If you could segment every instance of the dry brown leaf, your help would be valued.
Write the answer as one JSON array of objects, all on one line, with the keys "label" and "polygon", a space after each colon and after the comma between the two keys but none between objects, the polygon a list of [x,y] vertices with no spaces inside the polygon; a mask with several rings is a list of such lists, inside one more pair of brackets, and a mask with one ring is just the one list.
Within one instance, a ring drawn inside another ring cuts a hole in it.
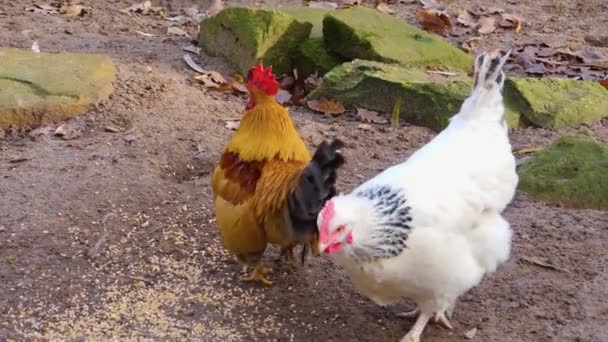
[{"label": "dry brown leaf", "polygon": [[324,97],[317,100],[310,100],[306,102],[309,108],[322,113],[326,114],[339,115],[344,113],[345,111],[344,105],[341,103]]},{"label": "dry brown leaf", "polygon": [[120,10],[120,12],[127,14],[136,13],[140,13],[144,15],[153,14],[162,14],[164,11],[162,7],[156,7],[152,6],[152,4],[150,0],[148,0],[141,3],[135,4],[125,9]]},{"label": "dry brown leaf", "polygon": [[473,17],[469,11],[465,10],[459,10],[459,12],[457,18],[456,17],[457,22],[467,27],[473,27],[477,24],[476,23]]},{"label": "dry brown leaf", "polygon": [[197,80],[202,83],[204,87],[209,88],[214,88],[216,89],[220,87],[220,84],[214,81],[209,75],[205,74],[201,74],[194,77]]},{"label": "dry brown leaf", "polygon": [[241,84],[244,84],[245,82],[245,81],[242,75],[238,73],[235,73],[230,76],[235,80],[235,81]]},{"label": "dry brown leaf", "polygon": [[416,17],[419,22],[425,30],[441,35],[444,35],[451,30],[451,25],[449,16],[444,12],[439,11],[434,9],[421,9],[416,13]]},{"label": "dry brown leaf", "polygon": [[479,37],[473,37],[471,38],[466,40],[466,41],[462,43],[461,47],[464,51],[469,52],[473,52],[477,49],[478,45],[477,41],[481,40],[481,38]]},{"label": "dry brown leaf", "polygon": [[503,13],[501,16],[501,20],[499,23],[500,26],[506,28],[515,27],[515,32],[519,33],[520,31],[521,33],[522,25],[522,18],[515,14],[511,14]]},{"label": "dry brown leaf", "polygon": [[537,64],[533,64],[526,69],[526,73],[536,75],[543,75],[547,72],[543,63],[535,63]]},{"label": "dry brown leaf", "polygon": [[288,91],[281,89],[279,89],[279,90],[275,96],[275,100],[280,104],[286,104],[290,101],[292,96]]},{"label": "dry brown leaf", "polygon": [[384,118],[380,117],[377,112],[361,108],[357,108],[357,115],[362,121],[372,123],[377,123],[382,124],[387,122],[388,121]]},{"label": "dry brown leaf", "polygon": [[384,2],[380,2],[376,5],[375,9],[380,12],[386,14],[395,14],[397,11],[394,9],[390,7],[385,3]]},{"label": "dry brown leaf", "polygon": [[87,9],[85,6],[78,4],[63,4],[59,9],[59,13],[63,14],[69,17],[74,18],[80,16],[82,16],[87,13]]},{"label": "dry brown leaf", "polygon": [[373,131],[373,126],[372,126],[368,124],[363,123],[361,124],[360,124],[356,127],[359,129],[367,131]]},{"label": "dry brown leaf", "polygon": [[167,29],[167,34],[169,34],[181,36],[188,36],[189,34],[180,28],[176,26],[172,26]]},{"label": "dry brown leaf", "polygon": [[608,79],[603,79],[605,80],[601,80],[600,83],[601,85],[607,89],[608,89]]},{"label": "dry brown leaf", "polygon": [[308,7],[326,9],[336,9],[339,7],[337,3],[333,2],[325,1],[310,1],[312,2],[308,2]]},{"label": "dry brown leaf", "polygon": [[477,32],[481,34],[488,34],[494,32],[496,28],[496,21],[494,18],[490,17],[483,17],[479,19],[479,20],[476,27]]},{"label": "dry brown leaf", "polygon": [[226,120],[225,127],[231,130],[235,130],[239,128],[240,124],[240,121],[238,120],[234,121],[227,121]]}]

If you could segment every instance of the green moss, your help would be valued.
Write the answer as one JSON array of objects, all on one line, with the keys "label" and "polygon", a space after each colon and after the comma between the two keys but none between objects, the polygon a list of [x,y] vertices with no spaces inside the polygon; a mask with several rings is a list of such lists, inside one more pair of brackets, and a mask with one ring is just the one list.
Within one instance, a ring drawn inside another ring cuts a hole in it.
[{"label": "green moss", "polygon": [[305,7],[284,7],[282,8],[276,9],[291,16],[297,20],[301,22],[305,22],[309,23],[313,25],[310,35],[311,38],[322,38],[323,34],[322,30],[323,24],[323,17],[331,10],[317,8]]},{"label": "green moss", "polygon": [[322,38],[309,38],[302,43],[299,48],[299,53],[295,58],[295,64],[298,70],[299,76],[306,77],[313,73],[318,72],[319,75],[323,75],[338,65],[343,62],[337,57],[329,53],[325,48],[324,43]]},{"label": "green moss", "polygon": [[[308,98],[315,98],[326,97],[342,101],[347,104],[390,114],[398,98],[402,99],[400,116],[407,122],[426,127],[439,131],[447,125],[448,119],[458,112],[462,103],[470,94],[472,87],[472,80],[463,73],[457,76],[447,78],[440,75],[432,75],[419,68],[408,67],[371,61],[356,60],[339,65],[324,76],[321,86],[310,94]],[[518,121],[517,113],[512,110],[508,110],[507,122],[516,125]]]},{"label": "green moss", "polygon": [[520,168],[520,189],[530,194],[533,198],[551,203],[564,205],[569,207],[582,208],[608,209],[608,145],[601,143],[587,135],[580,134],[572,136],[564,136],[523,164]]},{"label": "green moss", "polygon": [[608,116],[608,92],[596,82],[550,78],[539,79],[535,78],[513,78],[506,79],[505,90],[508,95],[508,99],[527,121],[534,125],[546,128],[553,128],[570,127],[599,120],[604,117]]},{"label": "green moss", "polygon": [[292,71],[292,57],[300,43],[309,36],[313,24],[300,22],[289,15],[281,12],[275,11],[235,7],[226,9],[216,15],[201,22],[199,43],[204,50],[213,55],[221,56],[234,65],[243,73],[247,73],[251,66],[261,61],[266,65],[272,65],[276,75]]},{"label": "green moss", "polygon": [[424,66],[442,67],[450,69],[468,70],[472,65],[472,57],[438,37],[407,24],[400,19],[365,7],[356,6],[348,9],[332,11],[327,14],[323,22],[323,33],[326,45],[333,52],[347,59],[364,59],[419,67]]},{"label": "green moss", "polygon": [[68,53],[34,53],[30,50],[24,50],[0,47],[0,129],[15,126],[24,126],[31,127],[51,123],[82,114],[107,98],[113,91],[112,83],[115,78],[117,70],[109,57],[103,55]]}]

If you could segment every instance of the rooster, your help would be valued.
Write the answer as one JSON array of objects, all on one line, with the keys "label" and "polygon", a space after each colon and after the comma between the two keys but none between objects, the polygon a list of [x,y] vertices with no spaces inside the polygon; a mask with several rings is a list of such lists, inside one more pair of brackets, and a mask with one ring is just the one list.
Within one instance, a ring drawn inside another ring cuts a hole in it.
[{"label": "rooster", "polygon": [[502,69],[509,53],[502,57],[496,50],[477,57],[475,63],[474,88],[446,129],[402,164],[392,166],[346,195],[339,195],[329,200],[318,216],[319,238],[319,252],[329,254],[348,274],[356,289],[377,304],[384,306],[406,298],[412,299],[417,305],[416,310],[399,316],[418,316],[415,324],[401,342],[418,342],[425,327],[431,319],[453,329],[445,314],[453,308],[458,297],[479,283],[485,274],[494,272],[499,264],[507,260],[510,253],[511,232],[509,223],[500,215],[513,198],[518,181],[504,114],[504,107],[501,93],[505,76]]},{"label": "rooster", "polygon": [[244,265],[253,267],[253,273],[242,278],[243,281],[257,281],[269,286],[271,282],[264,276],[271,270],[263,266],[261,258],[269,242],[281,247],[281,255],[293,261],[293,248],[302,245],[302,263],[310,246],[317,247],[317,235],[316,218],[325,201],[335,195],[336,170],[345,162],[338,150],[343,144],[339,140],[321,143],[312,157],[296,130],[287,110],[276,102],[274,97],[280,88],[270,66],[265,69],[260,63],[248,73],[247,85],[249,99],[239,127],[227,145],[212,176],[212,187],[215,194],[216,221],[219,227],[224,247]]}]

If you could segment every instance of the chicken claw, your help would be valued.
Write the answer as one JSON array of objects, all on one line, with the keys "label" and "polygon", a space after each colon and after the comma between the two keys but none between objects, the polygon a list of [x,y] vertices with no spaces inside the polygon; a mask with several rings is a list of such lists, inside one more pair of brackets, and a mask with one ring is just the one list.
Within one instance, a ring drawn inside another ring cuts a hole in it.
[{"label": "chicken claw", "polygon": [[438,323],[450,330],[453,330],[453,327],[449,321],[446,317],[444,313],[434,313],[432,318],[433,322]]},{"label": "chicken claw", "polygon": [[264,267],[262,264],[258,264],[254,269],[250,275],[241,277],[241,281],[250,282],[257,281],[262,283],[266,286],[271,286],[272,282],[268,280],[265,276],[267,274],[272,272],[273,271],[269,268]]},{"label": "chicken claw", "polygon": [[420,338],[431,316],[422,312],[418,317],[414,325],[410,330],[399,342],[420,342]]}]

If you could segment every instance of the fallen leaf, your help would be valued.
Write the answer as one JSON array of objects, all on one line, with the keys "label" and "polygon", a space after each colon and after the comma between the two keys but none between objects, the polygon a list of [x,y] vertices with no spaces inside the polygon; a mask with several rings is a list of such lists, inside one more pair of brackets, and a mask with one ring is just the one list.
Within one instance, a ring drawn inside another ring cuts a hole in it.
[{"label": "fallen leaf", "polygon": [[385,14],[394,14],[397,12],[396,10],[389,7],[386,3],[382,2],[378,2],[375,8],[378,11]]},{"label": "fallen leaf", "polygon": [[292,96],[288,91],[281,89],[279,89],[279,90],[275,96],[275,100],[280,104],[285,104],[290,102]]},{"label": "fallen leaf", "polygon": [[388,121],[384,118],[380,117],[377,112],[361,108],[357,108],[357,115],[362,121],[372,123],[377,123],[382,124],[387,122]]},{"label": "fallen leaf", "polygon": [[450,35],[455,37],[459,37],[471,33],[471,29],[469,28],[457,27],[453,27],[451,31],[450,30]]},{"label": "fallen leaf", "polygon": [[372,126],[368,124],[362,123],[357,126],[358,129],[369,131],[373,131],[373,126]]},{"label": "fallen leaf", "polygon": [[125,144],[131,144],[135,141],[137,137],[135,135],[131,134],[128,134],[124,136],[123,135],[122,140],[123,140]]},{"label": "fallen leaf", "polygon": [[331,100],[324,97],[317,100],[310,100],[306,102],[309,108],[322,113],[326,114],[339,115],[345,112],[345,109],[342,103],[332,100]]},{"label": "fallen leaf", "polygon": [[84,5],[76,4],[63,4],[59,9],[59,13],[63,14],[69,17],[74,18],[86,14],[87,10]]},{"label": "fallen leaf", "polygon": [[422,9],[416,12],[416,17],[419,22],[425,30],[441,35],[444,35],[451,30],[451,25],[449,17],[446,13],[433,9]]},{"label": "fallen leaf", "polygon": [[457,22],[465,26],[469,27],[473,27],[477,24],[476,23],[470,12],[466,10],[459,10],[459,12],[457,18],[456,17]]},{"label": "fallen leaf", "polygon": [[420,2],[423,6],[423,8],[428,9],[443,10],[444,8],[443,6],[439,4],[434,0],[420,0]]},{"label": "fallen leaf", "polygon": [[240,80],[234,77],[235,76],[230,76],[232,77],[229,77],[228,83],[232,86],[236,94],[237,93],[246,93],[248,92],[247,88],[242,82],[242,76]]},{"label": "fallen leaf", "polygon": [[40,50],[39,45],[37,41],[34,41],[34,42],[31,47],[31,50],[35,53],[40,53]]},{"label": "fallen leaf", "polygon": [[608,79],[603,79],[605,80],[601,80],[600,83],[601,85],[607,89],[608,89]]},{"label": "fallen leaf", "polygon": [[582,50],[574,52],[574,56],[578,57],[583,63],[588,64],[592,64],[605,58],[598,53],[598,52],[591,50]]},{"label": "fallen leaf", "polygon": [[479,19],[479,20],[476,27],[477,32],[481,34],[488,34],[494,32],[496,28],[496,21],[494,18],[490,17],[483,17]]},{"label": "fallen leaf", "polygon": [[176,26],[172,26],[167,29],[167,34],[171,34],[181,36],[188,36],[189,34],[183,30]]},{"label": "fallen leaf", "polygon": [[204,87],[209,88],[218,88],[222,85],[217,82],[216,82],[207,74],[203,74],[193,77],[197,80],[202,83]]},{"label": "fallen leaf", "polygon": [[462,46],[461,47],[464,51],[469,52],[473,52],[477,49],[478,45],[477,41],[481,40],[481,37],[473,37],[468,39],[460,45]]},{"label": "fallen leaf", "polygon": [[570,273],[571,272],[565,269],[545,262],[537,258],[533,257],[527,257],[523,256],[522,258],[521,256],[521,260],[537,266],[543,267],[544,268],[562,272],[566,273]]},{"label": "fallen leaf", "polygon": [[312,2],[308,2],[308,7],[326,9],[336,9],[339,7],[337,3],[333,2],[323,1],[310,1]]},{"label": "fallen leaf", "polygon": [[182,48],[185,51],[193,53],[197,55],[200,55],[201,48],[191,45],[189,45]]},{"label": "fallen leaf", "polygon": [[144,15],[147,15],[151,13],[154,14],[160,14],[164,13],[164,9],[161,7],[153,7],[151,2],[152,1],[148,0],[138,4],[135,4],[125,9],[120,10],[120,12],[127,14],[136,13],[140,13]]},{"label": "fallen leaf", "polygon": [[526,154],[535,153],[543,150],[543,147],[535,146],[537,147],[528,147],[519,149],[513,152],[514,155],[522,155]]},{"label": "fallen leaf", "polygon": [[228,83],[226,80],[219,72],[215,71],[205,71],[206,74],[215,82],[219,84],[223,84]]},{"label": "fallen leaf", "polygon": [[464,333],[464,337],[467,339],[473,339],[477,332],[477,327],[475,327],[469,330]]},{"label": "fallen leaf", "polygon": [[521,66],[525,69],[529,67],[533,64],[534,64],[536,59],[533,51],[527,47],[523,52],[517,53],[514,59],[514,63]]},{"label": "fallen leaf", "polygon": [[202,74],[205,73],[205,70],[192,60],[192,58],[189,54],[185,54],[183,57],[184,60],[189,67],[194,70]]},{"label": "fallen leaf", "polygon": [[515,32],[517,33],[521,32],[522,26],[522,19],[518,15],[512,14],[503,13],[501,16],[501,21],[499,22],[499,26],[506,28],[513,27],[515,27]]},{"label": "fallen leaf", "polygon": [[490,7],[486,9],[484,9],[486,13],[491,14],[499,14],[504,13],[504,9],[496,7]]},{"label": "fallen leaf", "polygon": [[82,135],[84,127],[81,127],[78,122],[71,122],[60,125],[54,132],[54,135],[60,136],[63,140],[68,140],[76,138]]},{"label": "fallen leaf", "polygon": [[239,128],[240,124],[240,121],[238,120],[234,121],[226,121],[225,124],[225,128],[227,128],[231,130],[235,130]]}]

